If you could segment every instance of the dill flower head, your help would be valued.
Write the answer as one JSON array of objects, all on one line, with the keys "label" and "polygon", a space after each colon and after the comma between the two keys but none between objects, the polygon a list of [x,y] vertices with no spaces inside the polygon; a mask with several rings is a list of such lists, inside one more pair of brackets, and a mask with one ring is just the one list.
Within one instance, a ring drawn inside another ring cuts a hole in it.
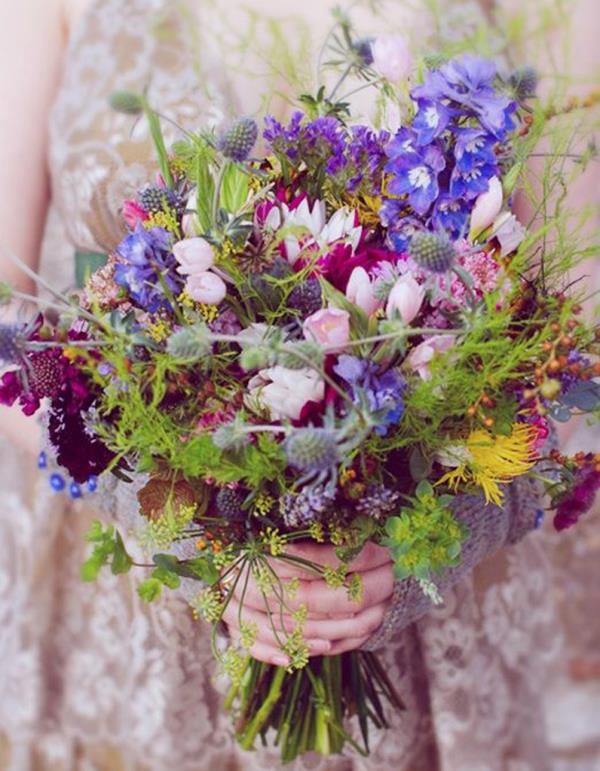
[{"label": "dill flower head", "polygon": [[447,447],[443,452],[438,454],[438,461],[444,465],[457,466],[444,475],[437,484],[447,483],[451,489],[455,490],[462,484],[473,483],[481,488],[485,496],[486,502],[501,505],[503,496],[500,485],[510,483],[513,479],[526,473],[536,462],[535,446],[536,432],[532,426],[525,424],[514,424],[511,436],[493,435],[486,431],[479,429],[472,432],[464,444]]}]

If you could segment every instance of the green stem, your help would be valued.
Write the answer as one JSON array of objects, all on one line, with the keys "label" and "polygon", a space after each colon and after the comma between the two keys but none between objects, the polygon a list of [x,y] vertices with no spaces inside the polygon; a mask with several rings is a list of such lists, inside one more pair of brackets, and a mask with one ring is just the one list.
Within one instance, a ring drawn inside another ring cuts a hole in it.
[{"label": "green stem", "polygon": [[266,697],[260,707],[240,738],[239,742],[241,747],[246,750],[252,749],[256,737],[271,713],[281,695],[283,682],[286,675],[286,669],[283,667],[276,667],[274,676],[270,687]]}]

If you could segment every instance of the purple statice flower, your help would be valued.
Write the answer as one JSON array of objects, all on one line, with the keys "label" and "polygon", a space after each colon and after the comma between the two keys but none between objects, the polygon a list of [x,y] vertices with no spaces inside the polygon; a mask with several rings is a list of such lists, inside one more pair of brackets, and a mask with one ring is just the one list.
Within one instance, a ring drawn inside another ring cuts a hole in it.
[{"label": "purple statice flower", "polygon": [[377,133],[366,126],[358,125],[352,127],[349,141],[346,148],[346,164],[351,170],[352,175],[347,182],[347,190],[353,194],[364,182],[370,194],[377,195],[381,192],[381,181],[383,168],[386,158],[385,147],[390,139],[390,134],[383,130]]},{"label": "purple statice flower", "polygon": [[305,115],[300,111],[295,111],[292,115],[289,123],[286,127],[278,121],[272,116],[265,116],[265,127],[263,131],[263,137],[277,155],[286,155],[291,161],[298,157],[298,145],[300,136],[302,129],[301,125]]},{"label": "purple statice flower", "polygon": [[406,385],[405,380],[399,372],[393,369],[381,372],[378,365],[370,361],[349,355],[344,354],[339,356],[337,364],[333,368],[335,373],[350,386],[351,396],[356,403],[367,407],[376,423],[376,432],[380,435],[386,435],[390,426],[396,425],[401,421],[404,411],[404,405],[403,396]]},{"label": "purple statice flower", "polygon": [[[561,369],[558,375],[562,387],[561,390],[562,394],[566,394],[572,387],[581,381],[580,374],[570,371],[568,366]],[[579,365],[582,370],[588,369],[591,365],[590,359],[577,350],[571,350],[567,356],[568,365]]]},{"label": "purple statice flower", "polygon": [[334,117],[320,117],[312,121],[303,122],[305,115],[297,110],[292,116],[288,127],[284,126],[271,116],[266,117],[263,136],[275,154],[285,157],[298,166],[303,161],[309,169],[325,163],[327,173],[334,174],[344,165],[345,147],[345,130],[342,123]]},{"label": "purple statice flower", "polygon": [[448,125],[452,116],[452,111],[440,102],[436,102],[426,99],[421,99],[417,101],[418,108],[412,124],[416,137],[416,143],[419,145],[427,145],[442,134]]},{"label": "purple statice flower", "polygon": [[172,244],[172,236],[167,230],[158,227],[147,229],[139,223],[135,231],[127,236],[118,246],[117,251],[120,260],[115,269],[115,282],[127,289],[131,299],[148,312],[155,312],[162,308],[171,309],[165,294],[161,281],[173,295],[178,295],[183,289],[184,279],[176,273],[177,262],[171,250]]},{"label": "purple statice flower", "polygon": [[327,159],[326,170],[328,174],[335,174],[345,165],[345,149],[346,145],[344,128],[340,121],[333,117],[319,117],[305,125],[302,138],[308,158]]},{"label": "purple statice flower", "polygon": [[579,468],[576,473],[574,485],[559,502],[553,522],[555,529],[559,531],[566,529],[577,523],[579,517],[589,511],[593,504],[597,493],[600,488],[600,470],[599,472],[591,462]]},{"label": "purple statice flower", "polygon": [[441,102],[469,117],[476,117],[487,131],[500,140],[504,139],[508,131],[514,127],[512,116],[517,107],[516,103],[505,94],[500,93],[494,86],[496,75],[496,67],[493,61],[473,55],[464,55],[450,61],[438,69],[427,72],[424,83],[412,90],[411,95],[416,101],[425,100],[435,103]]},{"label": "purple statice flower", "polygon": [[421,215],[426,214],[438,196],[440,191],[438,179],[439,175],[444,169],[446,165],[446,161],[440,147],[436,144],[420,147],[416,146],[416,137],[410,129],[403,128],[399,130],[386,149],[389,160],[385,168],[390,176],[387,187],[389,193],[393,195],[407,195],[408,201],[414,210]]}]

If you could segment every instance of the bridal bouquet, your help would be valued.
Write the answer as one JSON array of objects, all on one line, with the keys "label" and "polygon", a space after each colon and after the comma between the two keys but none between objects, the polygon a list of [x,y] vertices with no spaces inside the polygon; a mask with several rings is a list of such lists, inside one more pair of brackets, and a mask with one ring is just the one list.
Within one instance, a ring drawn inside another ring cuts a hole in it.
[{"label": "bridal bouquet", "polygon": [[[227,703],[234,710],[236,738],[247,749],[269,736],[287,761],[311,749],[325,754],[341,751],[346,743],[367,754],[370,725],[386,726],[385,705],[403,706],[375,654],[360,650],[329,657],[310,657],[303,630],[308,612],[295,598],[299,582],[280,577],[285,564],[320,575],[343,596],[359,602],[363,586],[351,563],[368,541],[389,547],[397,579],[415,580],[429,597],[437,601],[436,574],[459,563],[467,531],[455,514],[461,493],[479,492],[484,503],[502,505],[505,488],[531,472],[547,484],[558,530],[571,525],[589,508],[600,482],[600,456],[582,453],[570,458],[544,448],[551,420],[568,421],[573,414],[599,412],[599,334],[582,321],[579,292],[566,286],[565,273],[583,254],[565,234],[566,220],[558,209],[527,229],[511,210],[514,189],[552,114],[534,99],[535,75],[528,68],[502,77],[492,61],[469,55],[411,63],[400,39],[357,40],[343,22],[330,43],[344,72],[334,88],[302,96],[289,122],[242,118],[221,129],[191,133],[167,152],[159,118],[142,95],[115,92],[112,107],[134,114],[145,113],[157,150],[160,174],[122,207],[127,233],[103,266],[88,276],[81,294],[66,297],[53,289],[44,314],[26,323],[0,326],[0,359],[9,366],[0,383],[0,400],[33,415],[46,400],[48,444],[61,468],[50,476],[52,485],[77,497],[101,475],[115,474],[123,485],[137,479],[145,573],[138,592],[148,603],[184,582],[200,581],[190,601],[194,612],[217,626],[234,594],[243,597],[251,576],[271,608],[270,619],[286,665],[274,666],[251,659],[257,625],[241,616],[241,639],[214,651],[233,684]],[[403,117],[393,132],[355,123],[341,90],[351,74]],[[93,548],[82,577],[92,581],[105,564],[118,574],[137,564],[116,527],[95,522],[88,536]],[[334,545],[338,559],[334,565],[315,565],[293,546],[307,542]],[[348,734],[347,718],[356,716],[361,740]],[[23,296],[3,285],[2,301]]]}]

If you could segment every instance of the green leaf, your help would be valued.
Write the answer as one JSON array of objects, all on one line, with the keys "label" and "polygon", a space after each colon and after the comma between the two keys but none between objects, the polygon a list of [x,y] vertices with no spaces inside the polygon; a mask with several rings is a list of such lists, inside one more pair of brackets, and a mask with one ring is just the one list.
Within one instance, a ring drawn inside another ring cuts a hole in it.
[{"label": "green leaf", "polygon": [[97,579],[99,572],[106,563],[108,559],[108,556],[104,556],[96,552],[95,552],[81,565],[80,575],[83,582],[91,582]]},{"label": "green leaf", "polygon": [[146,602],[150,603],[159,598],[162,592],[162,583],[157,578],[151,577],[139,585],[137,589],[138,595]]},{"label": "green leaf", "polygon": [[152,571],[152,577],[171,589],[177,589],[181,583],[179,576],[174,572],[163,567],[159,567]]},{"label": "green leaf", "polygon": [[185,565],[192,577],[203,581],[210,585],[214,585],[219,579],[220,575],[212,560],[204,557],[198,557],[191,560],[186,561]]},{"label": "green leaf", "polygon": [[421,498],[434,495],[434,489],[430,483],[424,478],[418,485],[416,489],[415,494],[417,498]]},{"label": "green leaf", "polygon": [[413,480],[419,482],[427,478],[431,471],[433,463],[431,459],[426,457],[417,445],[410,453],[409,462],[409,469]]},{"label": "green leaf", "polygon": [[101,521],[97,520],[94,520],[91,525],[88,531],[85,535],[86,540],[92,542],[98,541],[102,541],[104,537],[103,525]]},{"label": "green leaf", "polygon": [[231,164],[226,167],[223,177],[221,191],[220,206],[232,213],[237,213],[247,201],[249,190],[249,176],[236,165]]},{"label": "green leaf", "polygon": [[116,575],[126,573],[131,569],[133,563],[132,559],[126,550],[120,533],[117,532],[115,535],[113,555],[111,566],[112,573]]}]

